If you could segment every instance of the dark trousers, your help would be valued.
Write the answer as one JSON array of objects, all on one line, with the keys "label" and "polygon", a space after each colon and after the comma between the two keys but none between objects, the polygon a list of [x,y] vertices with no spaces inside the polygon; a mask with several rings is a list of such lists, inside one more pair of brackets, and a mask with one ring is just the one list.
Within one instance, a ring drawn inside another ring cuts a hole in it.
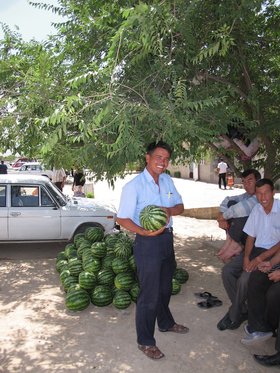
[{"label": "dark trousers", "polygon": [[221,188],[221,184],[223,180],[224,189],[225,187],[226,189],[226,173],[219,173],[219,188]]},{"label": "dark trousers", "polygon": [[[223,284],[228,296],[231,301],[231,305],[229,309],[229,313],[231,321],[238,322],[242,315],[247,313],[247,302],[248,284],[251,273],[245,272],[243,269],[243,262],[244,254],[242,253],[233,258],[231,261],[224,265],[222,272],[222,276]],[[250,256],[250,260],[261,254],[265,249],[259,248],[254,247]]]},{"label": "dark trousers", "polygon": [[[228,233],[231,238],[235,241],[244,245],[245,246],[247,235],[243,230],[245,224],[248,218],[248,215],[244,217],[232,218],[228,220],[228,222],[230,226],[228,230]],[[234,200],[230,200],[227,205],[227,207],[230,207],[238,203]]]},{"label": "dark trousers", "polygon": [[265,332],[278,330],[278,335],[276,341],[276,350],[280,352],[280,337],[279,333],[280,311],[280,282],[275,283],[268,278],[268,274],[257,270],[251,273],[248,285],[248,323],[253,330]]},{"label": "dark trousers", "polygon": [[140,293],[137,300],[136,311],[136,324],[137,340],[138,344],[151,346],[156,344],[154,336],[155,326],[156,320],[160,329],[167,329],[173,326],[175,322],[169,308],[169,303],[172,290],[172,279],[175,269],[175,258],[173,246],[173,233],[165,231],[163,234],[153,237],[144,237],[137,234],[134,245],[134,253],[137,269],[137,273],[140,286]]}]

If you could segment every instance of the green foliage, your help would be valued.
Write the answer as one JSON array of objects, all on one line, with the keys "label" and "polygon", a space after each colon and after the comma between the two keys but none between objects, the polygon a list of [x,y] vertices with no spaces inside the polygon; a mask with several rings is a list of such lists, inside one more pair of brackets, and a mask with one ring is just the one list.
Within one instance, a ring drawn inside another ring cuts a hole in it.
[{"label": "green foliage", "polygon": [[[163,139],[174,146],[174,161],[197,160],[210,152],[223,155],[235,171],[251,166],[264,167],[266,176],[276,179],[280,177],[279,84],[279,38],[280,4],[272,0],[255,0],[214,2],[210,0],[144,1],[138,3],[128,0],[110,1],[90,0],[58,1],[58,6],[34,3],[36,7],[65,16],[67,21],[56,25],[58,36],[49,38],[45,43],[27,42],[4,26],[4,39],[0,41],[0,137],[1,149],[43,158],[45,163],[61,165],[68,169],[74,164],[80,164],[92,170],[96,179],[108,178],[112,183],[117,175],[122,175],[134,164],[144,165],[145,146],[150,142]],[[257,142],[256,151],[249,148]],[[255,153],[258,160],[251,161]]]}]

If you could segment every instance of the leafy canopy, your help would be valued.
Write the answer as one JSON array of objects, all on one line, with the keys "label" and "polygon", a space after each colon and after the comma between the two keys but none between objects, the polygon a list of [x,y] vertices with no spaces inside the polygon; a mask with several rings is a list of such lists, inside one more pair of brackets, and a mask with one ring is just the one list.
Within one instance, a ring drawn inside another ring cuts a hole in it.
[{"label": "leafy canopy", "polygon": [[279,5],[275,1],[245,0],[214,2],[210,0],[172,1],[130,1],[58,0],[58,7],[32,3],[36,6],[65,15],[65,22],[57,25],[57,35],[40,44],[33,41],[26,43],[6,28],[6,38],[1,41],[1,83],[1,147],[30,154],[39,154],[49,161],[66,165],[77,163],[92,169],[98,178],[113,180],[116,175],[122,175],[130,163],[141,163],[146,145],[151,141],[163,139],[174,146],[174,159],[181,162],[198,159],[208,152],[223,156],[236,171],[250,166],[264,167],[266,176],[276,179],[280,177],[279,150],[279,34],[278,29],[280,12]]}]

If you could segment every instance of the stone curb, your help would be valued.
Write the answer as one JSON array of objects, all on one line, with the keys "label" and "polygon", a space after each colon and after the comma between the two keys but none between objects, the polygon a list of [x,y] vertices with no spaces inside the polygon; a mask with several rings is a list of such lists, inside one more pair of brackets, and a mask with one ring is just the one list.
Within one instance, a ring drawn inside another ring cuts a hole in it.
[{"label": "stone curb", "polygon": [[219,208],[218,206],[216,207],[211,207],[193,208],[185,209],[183,213],[180,215],[187,217],[195,218],[199,219],[203,219],[216,220],[218,216],[219,212]]}]

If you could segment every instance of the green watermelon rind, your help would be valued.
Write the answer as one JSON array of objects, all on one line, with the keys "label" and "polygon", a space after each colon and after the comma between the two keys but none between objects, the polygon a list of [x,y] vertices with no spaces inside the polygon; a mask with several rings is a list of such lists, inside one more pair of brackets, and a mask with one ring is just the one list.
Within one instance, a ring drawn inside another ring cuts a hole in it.
[{"label": "green watermelon rind", "polygon": [[166,225],[167,223],[167,214],[161,207],[154,205],[148,205],[141,210],[140,215],[140,223],[143,228],[150,231],[155,231],[160,229]]},{"label": "green watermelon rind", "polygon": [[130,295],[127,291],[121,290],[117,290],[115,293],[114,297],[112,302],[114,306],[118,309],[125,309],[129,307],[131,303],[132,300]]},{"label": "green watermelon rind", "polygon": [[82,289],[76,289],[68,292],[67,291],[65,302],[67,310],[68,309],[71,311],[79,311],[83,310],[89,306],[90,302],[90,297],[87,291]]}]

